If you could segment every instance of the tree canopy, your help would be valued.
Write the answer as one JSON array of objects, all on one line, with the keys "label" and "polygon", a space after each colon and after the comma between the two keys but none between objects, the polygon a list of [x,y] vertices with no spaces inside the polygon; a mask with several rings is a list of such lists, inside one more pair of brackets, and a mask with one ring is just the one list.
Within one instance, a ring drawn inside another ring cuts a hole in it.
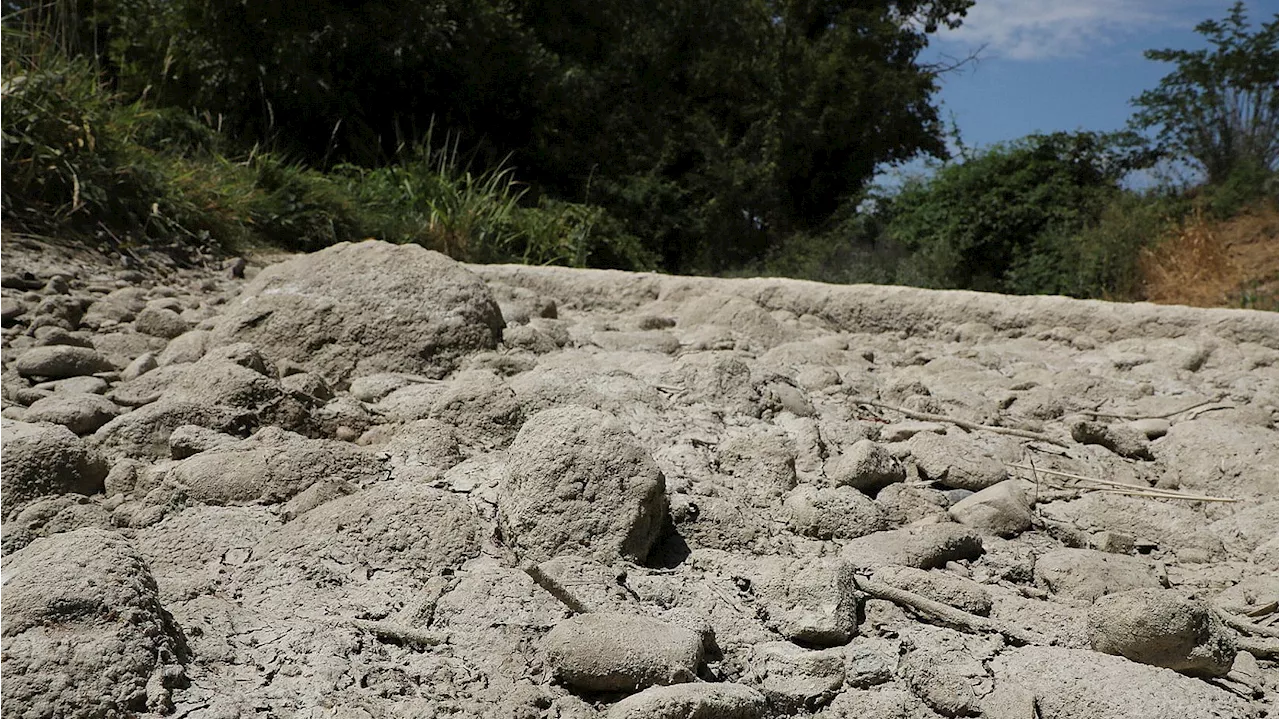
[{"label": "tree canopy", "polygon": [[1211,184],[1225,181],[1235,171],[1275,170],[1277,159],[1277,86],[1280,81],[1280,55],[1277,50],[1277,16],[1255,30],[1251,29],[1242,2],[1235,2],[1224,20],[1207,20],[1196,26],[1196,31],[1207,38],[1211,47],[1199,50],[1162,49],[1146,51],[1146,58],[1175,64],[1176,69],[1162,79],[1158,87],[1142,93],[1132,102],[1138,109],[1133,118],[1132,125],[1140,130],[1155,129],[1158,142],[1173,156],[1197,164]]},{"label": "tree canopy", "polygon": [[858,193],[881,166],[923,155],[947,156],[934,99],[939,71],[919,60],[931,32],[960,23],[972,0],[635,0],[628,2],[489,0],[244,2],[240,0],[115,0],[97,4],[98,21],[110,36],[110,64],[122,89],[167,105],[203,113],[248,142],[266,143],[314,166],[385,164],[434,128],[449,133],[475,163],[492,166],[506,159],[531,187],[530,200],[543,195],[602,205],[643,239],[668,271],[717,271],[763,254],[783,233],[817,227],[846,199]]}]

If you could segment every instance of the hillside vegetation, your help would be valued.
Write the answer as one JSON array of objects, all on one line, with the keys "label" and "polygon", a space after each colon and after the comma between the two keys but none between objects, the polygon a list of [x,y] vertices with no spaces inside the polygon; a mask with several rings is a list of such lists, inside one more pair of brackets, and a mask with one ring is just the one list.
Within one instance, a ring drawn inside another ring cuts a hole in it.
[{"label": "hillside vegetation", "polygon": [[[1175,67],[1160,85],[1138,97],[1130,131],[1039,134],[951,158],[933,98],[948,69],[919,60],[932,32],[961,22],[972,0],[813,4],[801,2],[587,3],[316,3],[304,13],[229,2],[119,0],[103,3],[57,2],[18,9],[4,18],[3,210],[6,230],[91,243],[112,250],[160,241],[232,249],[258,245],[306,251],[368,237],[420,244],[472,262],[514,262],[726,275],[769,274],[824,280],[1276,309],[1276,21],[1252,29],[1238,4],[1224,20],[1202,23],[1210,50],[1152,50],[1147,56]],[[1133,173],[1172,165],[1190,169],[1201,181],[1134,191],[1125,182]],[[878,170],[921,156],[934,158],[932,173],[889,190],[873,183]]]}]

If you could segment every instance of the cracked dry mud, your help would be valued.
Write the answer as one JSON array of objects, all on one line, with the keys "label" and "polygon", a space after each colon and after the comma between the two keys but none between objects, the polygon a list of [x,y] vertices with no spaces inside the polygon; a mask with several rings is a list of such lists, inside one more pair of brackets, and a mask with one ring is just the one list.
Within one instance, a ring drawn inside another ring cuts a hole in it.
[{"label": "cracked dry mud", "polygon": [[3,272],[3,717],[457,717],[860,718],[1272,717],[1276,715],[1277,487],[1277,324],[1275,314],[757,279],[727,280],[517,266],[465,266],[421,249],[367,242],[249,267],[247,280],[213,264],[179,269],[156,253],[131,269],[95,254],[8,239]]}]

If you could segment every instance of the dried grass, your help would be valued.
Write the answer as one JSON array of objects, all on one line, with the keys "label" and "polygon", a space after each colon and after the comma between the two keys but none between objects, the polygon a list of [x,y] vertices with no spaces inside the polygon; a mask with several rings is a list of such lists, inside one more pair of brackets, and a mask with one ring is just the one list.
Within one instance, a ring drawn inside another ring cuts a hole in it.
[{"label": "dried grass", "polygon": [[1276,205],[1262,202],[1228,221],[1217,222],[1197,211],[1161,241],[1141,251],[1139,265],[1143,294],[1148,301],[1164,304],[1177,304],[1201,307],[1240,307],[1274,311],[1278,309],[1277,288],[1280,283],[1280,241]]}]

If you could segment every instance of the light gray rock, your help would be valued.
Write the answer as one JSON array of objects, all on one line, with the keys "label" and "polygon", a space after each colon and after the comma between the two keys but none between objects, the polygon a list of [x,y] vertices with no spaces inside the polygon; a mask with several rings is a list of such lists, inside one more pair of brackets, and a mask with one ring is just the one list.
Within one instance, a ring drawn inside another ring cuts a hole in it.
[{"label": "light gray rock", "polygon": [[1140,663],[1163,667],[1194,676],[1224,676],[1231,670],[1236,654],[1235,642],[1210,604],[1187,599],[1174,590],[1152,589],[1134,589],[1100,597],[1089,610],[1088,625],[1090,644],[1095,651],[1122,656]]},{"label": "light gray rock", "polygon": [[125,369],[120,371],[120,379],[126,381],[135,380],[160,366],[160,362],[156,362],[156,352],[144,352],[133,359]]},{"label": "light gray rock", "polygon": [[286,359],[301,364],[338,386],[353,376],[389,371],[404,371],[438,377],[453,369],[464,355],[496,347],[504,323],[498,307],[484,282],[448,257],[412,244],[394,245],[376,240],[357,243],[339,243],[323,250],[268,267],[247,284],[213,329],[216,344],[250,341],[275,361]]},{"label": "light gray rock", "polygon": [[1035,566],[1035,577],[1038,584],[1059,595],[1091,602],[1104,595],[1137,588],[1161,588],[1168,585],[1166,570],[1162,564],[1143,558],[1106,553],[1088,549],[1065,548],[1052,551],[1039,557]]},{"label": "light gray rock", "polygon": [[866,689],[891,682],[895,678],[899,657],[900,643],[892,640],[866,637],[856,637],[844,648],[845,662],[845,685],[858,689]]},{"label": "light gray rock", "polygon": [[903,481],[906,475],[902,464],[880,444],[865,439],[857,442],[836,458],[828,460],[825,470],[828,479],[838,486],[849,486],[873,495],[888,485]]},{"label": "light gray rock", "polygon": [[946,571],[934,570],[923,570],[910,567],[890,567],[877,569],[873,577],[876,581],[906,590],[979,616],[987,616],[992,608],[992,598],[990,593],[982,584]]},{"label": "light gray rock", "polygon": [[946,435],[939,435],[926,432],[913,435],[906,445],[922,474],[927,478],[951,488],[979,491],[1008,479],[1008,472],[1002,463],[990,457],[977,453],[971,443]]},{"label": "light gray rock", "polygon": [[1121,424],[1107,424],[1082,420],[1071,423],[1071,432],[1073,439],[1084,444],[1093,444],[1101,446],[1123,457],[1134,459],[1151,460],[1152,456],[1149,441],[1146,433],[1136,428]]},{"label": "light gray rock", "polygon": [[158,356],[156,360],[159,366],[164,366],[196,362],[204,356],[210,345],[210,332],[202,329],[194,329],[171,339]]},{"label": "light gray rock", "polygon": [[788,513],[788,524],[795,533],[819,539],[849,539],[888,529],[889,525],[886,513],[876,502],[852,487],[819,488],[807,484],[796,487],[786,498],[784,506]]},{"label": "light gray rock", "polygon": [[411,471],[416,467],[428,467],[442,472],[450,469],[463,461],[456,432],[453,427],[435,419],[425,419],[411,422],[397,429],[389,441],[382,446],[382,451],[389,455],[388,467],[396,477],[402,472]]},{"label": "light gray rock", "polygon": [[789,714],[802,710],[813,711],[830,702],[843,686],[845,677],[845,660],[843,650],[839,648],[820,650],[808,649],[783,641],[756,645],[753,650],[752,669],[754,675],[752,684],[758,686],[775,712]]},{"label": "light gray rock", "polygon": [[632,695],[613,705],[604,715],[606,719],[764,719],[767,713],[767,705],[764,695],[752,688],[741,684],[727,683],[686,683],[676,685],[651,687]]},{"label": "light gray rock", "polygon": [[874,690],[850,690],[842,693],[819,715],[824,719],[938,719],[940,715],[931,710],[918,696],[896,686]]},{"label": "light gray rock", "polygon": [[26,412],[25,422],[44,422],[63,425],[78,435],[89,435],[108,422],[121,414],[121,408],[103,396],[96,394],[86,394],[57,393],[32,403]]},{"label": "light gray rock", "polygon": [[35,386],[35,389],[49,390],[55,393],[76,394],[104,394],[109,387],[109,383],[100,377],[92,376],[80,376],[41,383]]},{"label": "light gray rock", "polygon": [[693,631],[644,616],[602,613],[576,615],[560,622],[548,633],[543,643],[549,663],[560,680],[582,691],[636,691],[650,686],[675,684],[693,681],[703,657],[702,638]]},{"label": "light gray rock", "polygon": [[123,458],[146,459],[158,459],[170,456],[169,437],[176,428],[185,425],[196,425],[223,433],[243,436],[258,425],[251,412],[219,405],[209,405],[188,401],[164,400],[141,407],[118,417],[97,430],[88,440],[104,458],[113,463]]},{"label": "light gray rock", "polygon": [[31,348],[18,357],[14,366],[20,375],[30,377],[62,378],[88,375],[116,370],[115,366],[103,356],[93,349],[66,345],[54,345]]},{"label": "light gray rock", "polygon": [[3,653],[5,664],[3,695],[7,715],[39,718],[137,715],[146,711],[164,711],[170,708],[169,690],[183,678],[181,638],[159,603],[155,582],[140,554],[120,534],[96,528],[84,528],[37,540],[5,558]]},{"label": "light gray rock", "polygon": [[456,428],[460,440],[471,446],[504,447],[512,441],[524,420],[524,411],[514,392],[502,378],[491,372],[474,370],[457,373],[442,393],[436,398],[430,409],[430,417],[451,425]]},{"label": "light gray rock", "polygon": [[368,453],[347,443],[325,440],[311,440],[275,427],[267,427],[237,445],[210,449],[190,457],[173,466],[166,474],[167,481],[182,489],[191,500],[212,505],[283,502],[319,481],[332,477],[358,485],[376,480],[382,472],[381,463]]},{"label": "light gray rock", "polygon": [[240,438],[196,425],[183,425],[174,429],[169,436],[168,441],[171,458],[177,460],[184,459],[208,450],[230,447],[240,442]]},{"label": "light gray rock", "polygon": [[888,485],[876,495],[876,502],[884,508],[891,522],[895,524],[909,524],[928,519],[932,521],[949,521],[950,518],[946,511],[950,504],[946,493],[930,487],[902,483]]},{"label": "light gray rock", "polygon": [[113,529],[112,516],[98,504],[81,494],[66,494],[46,497],[33,501],[4,524],[2,544],[3,552],[6,556],[39,538],[87,527]]},{"label": "light gray rock", "polygon": [[621,558],[643,563],[654,543],[667,512],[664,478],[654,462],[621,423],[606,413],[576,406],[542,411],[526,421],[508,450],[508,474],[498,497],[498,516],[504,539],[523,561],[541,562],[561,554],[573,554],[611,563]]},{"label": "light gray rock", "polygon": [[165,339],[172,339],[187,332],[190,328],[187,322],[174,310],[158,307],[148,307],[139,312],[134,321],[134,327],[138,332]]},{"label": "light gray rock", "polygon": [[18,422],[7,420],[0,421],[0,454],[4,455],[0,468],[0,494],[3,498],[3,512],[7,515],[15,508],[38,497],[71,493],[92,494],[101,491],[108,468],[86,444],[66,427],[54,425]]},{"label": "light gray rock", "polygon": [[1021,480],[1007,480],[970,495],[951,506],[948,512],[955,521],[978,530],[1005,537],[1013,536],[1029,529],[1032,523],[1031,501],[1024,490]]},{"label": "light gray rock", "polygon": [[923,627],[903,640],[905,651],[900,661],[899,670],[905,682],[912,692],[934,711],[944,716],[977,716],[981,713],[982,700],[992,692],[994,683],[983,662],[993,652],[991,646],[972,646],[979,642],[949,630]]},{"label": "light gray rock", "polygon": [[1077,719],[1084,716],[1099,719],[1245,719],[1256,715],[1245,700],[1232,693],[1195,678],[1186,677],[1170,670],[1146,665],[1084,649],[1028,646],[1005,651],[988,664],[998,684],[1009,682],[1022,686],[1035,696],[1035,705],[1042,719]]},{"label": "light gray rock", "polygon": [[351,381],[349,389],[350,395],[361,402],[376,403],[394,391],[413,383],[415,379],[413,376],[397,373],[377,373],[358,377]]},{"label": "light gray rock", "polygon": [[879,532],[852,540],[845,545],[840,554],[841,559],[856,567],[902,566],[926,569],[941,567],[948,562],[978,558],[984,552],[981,536],[972,529],[952,523],[905,527],[901,529]]},{"label": "light gray rock", "polygon": [[106,395],[114,402],[127,407],[139,407],[158,401],[170,384],[187,371],[185,366],[175,365],[160,367],[134,378],[116,384]]},{"label": "light gray rock", "polygon": [[775,557],[761,557],[742,573],[749,582],[749,590],[767,610],[766,625],[788,640],[814,646],[837,646],[848,642],[858,628],[856,589],[842,562],[832,557],[797,558]]}]

